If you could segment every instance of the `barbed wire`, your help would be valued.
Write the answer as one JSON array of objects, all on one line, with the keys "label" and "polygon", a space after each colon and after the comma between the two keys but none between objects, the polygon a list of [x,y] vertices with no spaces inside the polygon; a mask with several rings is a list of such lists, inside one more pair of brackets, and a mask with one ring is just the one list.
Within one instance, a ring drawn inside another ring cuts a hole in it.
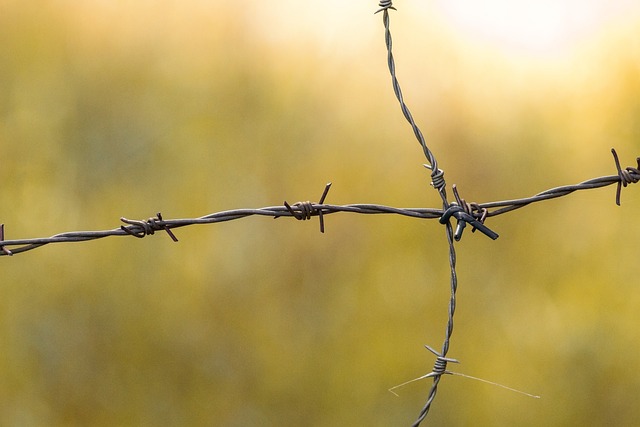
[{"label": "barbed wire", "polygon": [[[393,90],[405,118],[412,128],[415,136],[419,143],[428,162],[424,166],[431,170],[432,185],[438,192],[443,202],[443,212],[439,222],[444,223],[449,250],[450,280],[450,294],[447,326],[440,354],[431,349],[436,357],[436,361],[432,370],[433,381],[426,402],[413,426],[418,426],[425,418],[436,395],[439,383],[448,361],[447,355],[454,326],[454,317],[456,305],[456,294],[458,285],[456,269],[456,256],[454,241],[460,240],[463,231],[467,222],[473,223],[474,229],[479,229],[491,238],[496,239],[498,235],[484,226],[483,221],[487,215],[486,209],[474,209],[473,205],[464,203],[454,187],[454,192],[458,205],[450,205],[446,193],[446,181],[444,177],[444,171],[440,169],[435,156],[426,143],[423,134],[415,122],[411,113],[403,98],[402,91],[396,73],[395,61],[392,50],[392,38],[390,28],[390,22],[389,9],[396,10],[391,0],[380,0],[379,5],[380,9],[374,13],[383,12],[383,23],[385,31],[385,42],[387,53],[387,63],[392,82]],[[452,215],[459,221],[454,234],[450,221]],[[480,218],[475,217],[473,212],[480,213]]]},{"label": "barbed wire", "polygon": [[[0,224],[0,256],[12,255],[33,250],[48,244],[57,243],[84,242],[112,236],[132,236],[140,238],[153,234],[157,231],[166,231],[175,242],[179,241],[171,230],[182,227],[201,224],[211,224],[241,219],[253,216],[263,216],[275,218],[290,217],[300,220],[307,220],[316,216],[320,217],[320,231],[325,232],[324,216],[337,213],[347,213],[371,215],[390,214],[422,219],[441,219],[453,216],[459,211],[467,215],[459,215],[457,229],[464,229],[463,225],[482,226],[488,231],[484,221],[488,218],[507,213],[530,204],[565,196],[577,191],[601,188],[617,183],[616,203],[620,205],[620,188],[632,183],[640,182],[640,156],[637,160],[638,167],[628,167],[620,170],[618,175],[603,176],[572,185],[561,186],[547,190],[530,197],[517,199],[484,203],[467,203],[464,199],[451,203],[449,212],[436,208],[402,208],[376,204],[357,204],[337,205],[323,203],[331,184],[326,184],[323,196],[318,203],[303,202],[258,208],[237,209],[222,211],[195,218],[173,219],[164,219],[159,212],[155,217],[144,220],[133,220],[121,217],[123,224],[118,228],[106,230],[65,232],[42,238],[6,239],[4,224]],[[454,233],[454,238],[460,239],[462,232],[458,230],[459,234]],[[457,189],[454,185],[454,193],[457,194]]]},{"label": "barbed wire", "polygon": [[[612,150],[618,174],[614,176],[597,178],[572,186],[557,187],[538,194],[527,200],[523,199],[491,203],[483,205],[464,202],[454,185],[452,189],[457,202],[449,205],[445,188],[444,172],[439,168],[433,152],[428,148],[422,133],[416,124],[404,100],[396,74],[394,57],[392,51],[392,40],[389,21],[389,9],[396,10],[391,0],[380,0],[379,9],[375,13],[383,12],[383,23],[385,30],[385,40],[388,66],[392,81],[392,86],[404,116],[411,126],[418,141],[429,163],[424,166],[431,170],[432,184],[442,198],[444,211],[439,221],[446,225],[446,232],[449,249],[450,279],[450,292],[448,318],[442,349],[440,353],[426,346],[437,358],[430,373],[425,376],[434,378],[426,401],[412,427],[418,427],[426,417],[435,398],[440,380],[443,374],[447,373],[447,362],[458,360],[446,357],[448,352],[453,331],[457,289],[456,256],[454,242],[459,240],[467,222],[493,239],[497,239],[498,235],[483,225],[486,218],[508,212],[538,201],[560,197],[581,189],[596,188],[617,182],[616,203],[620,205],[621,188],[639,180],[640,158],[637,158],[638,168],[621,169],[617,154],[613,148]],[[449,219],[453,215],[458,221],[454,235]],[[502,208],[489,213],[489,207]]]},{"label": "barbed wire", "polygon": [[392,39],[389,22],[389,9],[396,10],[393,6],[391,0],[384,0],[379,3],[380,9],[374,13],[383,12],[383,22],[385,30],[385,42],[387,49],[387,61],[388,67],[392,80],[392,85],[396,98],[400,104],[401,110],[405,118],[410,125],[418,142],[422,148],[428,163],[424,166],[431,170],[432,185],[439,193],[442,199],[445,209],[448,205],[448,202],[445,188],[446,184],[444,177],[444,171],[438,168],[438,163],[434,154],[428,147],[423,134],[416,123],[408,107],[405,102],[399,82],[396,75],[395,61],[392,50]]},{"label": "barbed wire", "polygon": [[[456,201],[450,203],[447,197],[444,173],[439,167],[435,155],[427,145],[424,137],[405,102],[396,73],[390,28],[389,10],[396,10],[391,0],[381,0],[377,13],[382,12],[387,54],[387,62],[394,92],[406,120],[410,124],[428,162],[424,166],[431,171],[431,184],[438,192],[442,200],[442,208],[399,208],[376,204],[357,204],[337,205],[324,203],[332,183],[327,184],[318,202],[298,202],[291,205],[286,201],[282,205],[251,209],[236,209],[217,212],[196,218],[174,219],[164,219],[161,213],[145,220],[133,220],[121,217],[122,226],[107,230],[63,232],[46,238],[5,239],[5,225],[0,223],[0,256],[9,256],[33,250],[52,243],[84,242],[114,236],[130,236],[142,238],[163,230],[175,242],[179,242],[172,229],[199,224],[211,224],[241,219],[253,216],[265,216],[275,218],[289,217],[299,220],[306,220],[319,216],[320,230],[323,234],[325,230],[324,216],[339,213],[400,215],[420,219],[437,219],[444,225],[449,248],[450,280],[450,293],[447,325],[441,351],[436,351],[428,345],[424,346],[437,357],[431,372],[423,377],[432,377],[433,381],[426,402],[413,426],[419,426],[426,417],[435,398],[441,377],[447,373],[447,362],[459,362],[447,356],[453,331],[456,302],[457,281],[455,242],[459,241],[467,224],[494,240],[499,236],[484,223],[489,218],[504,214],[531,204],[565,196],[577,191],[600,188],[617,183],[615,203],[620,206],[621,189],[632,183],[640,182],[640,157],[636,157],[637,167],[622,168],[615,149],[611,149],[617,171],[615,175],[602,176],[571,185],[556,187],[525,198],[482,203],[468,203],[461,197],[455,184],[451,188]],[[453,217],[456,221],[455,230],[451,222]]]}]

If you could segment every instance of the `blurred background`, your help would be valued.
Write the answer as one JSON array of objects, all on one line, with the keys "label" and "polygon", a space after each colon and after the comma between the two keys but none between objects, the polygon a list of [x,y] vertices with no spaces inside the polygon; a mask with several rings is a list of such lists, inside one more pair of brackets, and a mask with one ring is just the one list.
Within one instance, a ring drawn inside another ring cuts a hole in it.
[{"label": "blurred background", "polygon": [[[43,237],[66,231],[118,228],[120,216],[142,219],[161,211],[166,218],[194,217],[229,209],[263,207],[319,198],[326,182],[334,182],[327,203],[375,203],[401,207],[440,207],[420,149],[395,100],[387,71],[383,28],[376,1],[139,1],[0,0],[0,216],[8,239]],[[429,372],[435,359],[422,345],[440,348],[445,332],[449,293],[448,251],[443,227],[436,222],[393,216],[338,214],[326,217],[326,234],[319,234],[317,219],[305,222],[259,217],[176,230],[178,244],[162,233],[142,239],[124,237],[55,245],[0,260],[0,424],[6,426],[267,426],[410,425],[424,403],[431,381],[414,382],[390,394],[389,388]],[[483,202],[529,196],[549,188],[616,172],[609,148],[617,148],[624,166],[635,166],[640,150],[640,6],[636,0],[430,1],[396,1],[391,21],[398,75],[406,100],[446,175],[468,201]],[[501,236],[496,242],[468,231],[458,246],[459,300],[449,356],[462,362],[449,368],[543,396],[534,399],[458,376],[444,377],[425,425],[489,426],[635,425],[640,417],[640,331],[640,291],[637,287],[640,189],[633,185],[622,192],[622,207],[616,207],[614,186],[534,205],[487,221]]]}]

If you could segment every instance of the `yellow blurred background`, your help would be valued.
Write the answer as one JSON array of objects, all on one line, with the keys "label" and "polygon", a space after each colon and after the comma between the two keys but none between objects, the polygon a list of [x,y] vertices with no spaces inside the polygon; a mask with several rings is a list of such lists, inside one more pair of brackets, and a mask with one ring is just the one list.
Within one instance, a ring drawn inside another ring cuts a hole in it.
[{"label": "yellow blurred background", "polygon": [[[333,181],[329,204],[376,203],[402,207],[440,207],[420,149],[399,110],[388,77],[383,29],[376,2],[308,1],[34,1],[0,0],[0,222],[6,224],[6,239],[42,237],[65,231],[118,228],[120,216],[143,219],[161,211],[165,218],[194,217],[228,209],[258,207],[319,198],[326,181]],[[178,244],[162,234],[141,239],[127,237],[54,245],[0,260],[0,426],[275,426],[410,425],[424,403],[431,381],[415,382],[390,394],[388,388],[429,372],[435,359],[422,345],[440,348],[444,336],[449,296],[448,256],[444,228],[437,223],[394,216],[339,214],[326,217],[326,234],[319,234],[317,221],[261,218],[177,229]],[[455,182],[466,200],[481,202],[529,196],[549,188],[616,172],[609,151],[615,146],[625,166],[633,166],[640,151],[640,7],[636,1],[486,1],[396,2],[391,21],[398,75],[407,101],[450,185]],[[543,396],[537,400],[462,377],[445,377],[425,425],[469,426],[635,425],[640,418],[640,355],[638,264],[640,189],[633,185],[622,192],[622,207],[615,207],[613,186],[528,207],[487,221],[501,236],[496,242],[468,231],[458,246],[459,295],[450,355],[463,363],[449,368]]]}]

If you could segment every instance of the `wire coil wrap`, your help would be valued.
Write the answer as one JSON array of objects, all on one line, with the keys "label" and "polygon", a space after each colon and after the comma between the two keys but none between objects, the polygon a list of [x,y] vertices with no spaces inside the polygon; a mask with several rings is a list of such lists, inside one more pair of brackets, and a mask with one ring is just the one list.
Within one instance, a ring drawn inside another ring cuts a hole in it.
[{"label": "wire coil wrap", "polygon": [[392,4],[392,0],[381,0],[379,3],[379,5],[380,9],[375,12],[376,14],[382,11],[385,11],[389,9],[397,10]]}]

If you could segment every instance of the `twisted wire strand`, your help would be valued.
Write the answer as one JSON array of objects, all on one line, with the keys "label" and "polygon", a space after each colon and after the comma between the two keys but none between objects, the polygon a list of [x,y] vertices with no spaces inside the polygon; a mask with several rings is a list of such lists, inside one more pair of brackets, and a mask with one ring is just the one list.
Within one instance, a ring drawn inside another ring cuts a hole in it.
[{"label": "twisted wire strand", "polygon": [[640,157],[636,157],[637,167],[627,167],[623,170],[620,166],[616,150],[612,148],[611,151],[614,157],[618,171],[618,175],[612,175],[599,177],[587,180],[574,185],[569,185],[557,187],[547,190],[530,197],[526,198],[508,200],[477,204],[479,208],[483,209],[500,208],[487,212],[486,217],[490,217],[500,215],[523,207],[533,203],[565,196],[576,191],[600,188],[614,184],[617,184],[616,197],[616,204],[620,206],[620,196],[621,188],[633,183],[640,181]]},{"label": "twisted wire strand", "polygon": [[[255,216],[266,216],[275,218],[290,217],[301,219],[305,214],[302,207],[295,203],[291,208],[294,214],[289,211],[286,206],[272,206],[254,209],[237,209],[217,212],[196,218],[170,219],[158,219],[139,221],[135,220],[121,219],[126,225],[114,229],[93,231],[80,231],[66,232],[43,238],[17,239],[0,240],[0,256],[10,255],[2,250],[8,251],[12,255],[32,250],[51,243],[81,242],[99,239],[112,236],[128,236],[132,235],[139,238],[154,234],[152,231],[165,230],[200,224],[210,224],[235,220]],[[341,212],[364,214],[395,214],[414,218],[429,219],[439,218],[442,213],[442,209],[418,208],[399,208],[374,204],[361,204],[339,205],[307,203],[303,206],[309,206],[312,210],[308,216],[319,216],[321,211],[324,215]],[[18,246],[9,251],[8,247]]]},{"label": "twisted wire strand", "polygon": [[[404,100],[401,88],[396,75],[395,62],[392,50],[392,38],[390,30],[390,19],[388,9],[392,7],[392,1],[380,1],[380,9],[377,13],[383,11],[383,22],[385,30],[385,42],[387,50],[387,62],[392,81],[393,90],[401,108],[402,113],[412,128],[415,136],[419,143],[428,162],[424,166],[431,170],[432,185],[438,192],[443,202],[443,211],[447,211],[449,207],[446,191],[446,183],[443,170],[438,167],[437,159],[427,145],[423,135]],[[444,360],[446,369],[446,355],[448,351],[453,331],[455,309],[456,305],[456,291],[458,286],[456,268],[456,256],[454,244],[454,232],[448,217],[444,222],[449,248],[450,278],[451,289],[448,320],[441,353],[436,362]],[[434,368],[434,379],[426,402],[413,426],[419,426],[428,413],[437,393],[438,387],[442,374],[439,370]],[[459,220],[455,240],[459,240],[466,222]],[[468,208],[459,197],[457,192],[455,192],[458,203],[463,209]],[[486,217],[486,209],[482,217]],[[442,372],[446,371],[443,367]]]},{"label": "twisted wire strand", "polygon": [[433,382],[430,388],[427,399],[417,418],[411,427],[418,427],[426,417],[436,396],[442,375],[447,374],[446,367],[447,362],[455,359],[450,359],[446,358],[449,349],[454,327],[454,318],[456,307],[456,295],[458,283],[456,268],[456,254],[454,244],[454,237],[453,228],[450,222],[446,222],[445,227],[446,234],[449,247],[450,281],[450,295],[448,311],[448,318],[445,335],[441,351],[439,354],[429,347],[426,347],[437,356],[432,372],[433,376]]},{"label": "twisted wire strand", "polygon": [[[145,225],[127,223],[128,232],[121,227],[109,230],[87,231],[75,231],[56,234],[50,237],[25,239],[5,239],[6,233],[4,224],[0,224],[0,256],[6,256],[29,251],[51,243],[82,242],[113,236],[128,236],[134,234],[138,236],[152,234],[145,232]],[[486,218],[501,215],[534,203],[565,196],[577,191],[594,189],[616,184],[623,186],[625,181],[618,175],[610,175],[591,179],[577,184],[558,187],[547,190],[530,197],[517,199],[474,204],[480,209],[487,209]],[[235,220],[255,216],[266,216],[275,218],[286,217],[296,217],[285,205],[250,209],[238,209],[222,211],[195,218],[173,219],[162,219],[154,218],[155,230],[166,230],[198,224],[210,224]],[[343,205],[311,203],[310,217],[337,213],[398,215],[420,219],[440,219],[445,210],[434,208],[403,208],[374,204],[351,204]],[[628,175],[629,183],[637,183],[640,179],[640,157],[638,157],[638,168],[628,167],[624,170]],[[291,209],[300,215],[304,215],[299,207],[294,204]]]},{"label": "twisted wire strand", "polygon": [[428,163],[424,166],[431,170],[432,185],[439,193],[442,199],[445,209],[448,205],[445,186],[446,182],[444,176],[444,171],[438,168],[438,163],[433,153],[427,145],[423,135],[404,100],[401,88],[396,74],[395,63],[392,48],[392,38],[390,30],[390,19],[388,10],[393,8],[390,1],[386,2],[381,1],[379,6],[383,7],[378,12],[383,11],[383,22],[385,30],[385,41],[387,52],[387,62],[392,81],[393,90],[397,99],[400,104],[401,110],[405,118],[411,126],[415,136],[423,151]]}]

